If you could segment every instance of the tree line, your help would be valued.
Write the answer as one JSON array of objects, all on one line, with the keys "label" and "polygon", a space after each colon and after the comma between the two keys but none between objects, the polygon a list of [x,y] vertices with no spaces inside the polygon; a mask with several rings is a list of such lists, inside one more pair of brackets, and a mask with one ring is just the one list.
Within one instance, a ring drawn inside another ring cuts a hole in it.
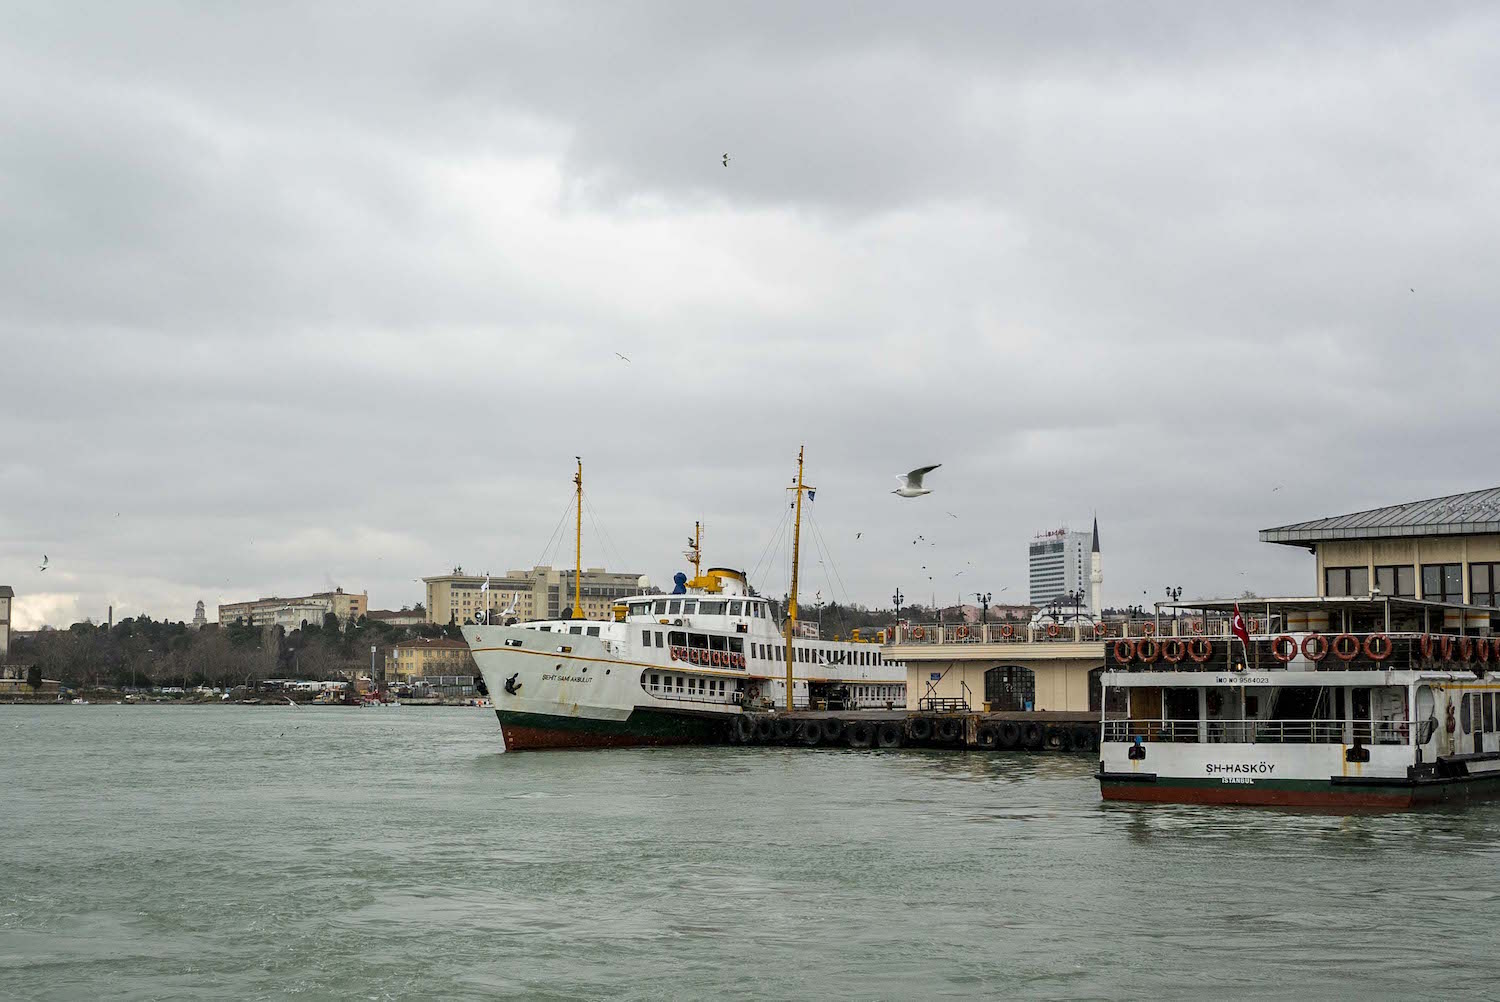
[{"label": "tree line", "polygon": [[412,627],[396,627],[363,617],[345,625],[329,613],[321,624],[307,624],[288,633],[281,626],[257,627],[241,623],[209,624],[197,630],[183,622],[159,621],[146,616],[127,618],[111,626],[82,622],[63,630],[47,630],[14,639],[9,656],[12,662],[40,667],[42,676],[73,688],[137,688],[210,685],[222,688],[253,684],[266,678],[346,679],[370,673],[370,647],[385,648],[405,639],[457,635],[453,628],[430,624]]}]

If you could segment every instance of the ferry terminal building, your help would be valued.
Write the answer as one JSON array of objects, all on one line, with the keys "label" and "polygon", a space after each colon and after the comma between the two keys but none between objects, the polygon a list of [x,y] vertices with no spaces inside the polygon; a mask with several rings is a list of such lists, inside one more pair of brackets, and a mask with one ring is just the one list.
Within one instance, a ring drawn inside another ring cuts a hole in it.
[{"label": "ferry terminal building", "polygon": [[[1314,556],[1316,597],[1379,596],[1412,598],[1495,608],[1500,618],[1500,486],[1265,529],[1258,534],[1263,542],[1307,548]],[[970,710],[1099,713],[1106,641],[1120,635],[1120,624],[1081,621],[1057,627],[926,625],[898,631],[896,641],[886,647],[886,658],[907,663],[907,709],[967,706]]]}]

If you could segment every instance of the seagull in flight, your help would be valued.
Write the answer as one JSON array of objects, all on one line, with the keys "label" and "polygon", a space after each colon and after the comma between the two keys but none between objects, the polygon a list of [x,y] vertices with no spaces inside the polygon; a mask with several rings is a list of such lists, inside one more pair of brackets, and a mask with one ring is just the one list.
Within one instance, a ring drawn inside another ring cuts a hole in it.
[{"label": "seagull in flight", "polygon": [[48,556],[44,554],[42,562],[38,570],[44,572],[47,570],[48,562]]},{"label": "seagull in flight", "polygon": [[949,512],[945,513],[950,517],[956,519],[959,517],[955,513]]},{"label": "seagull in flight", "polygon": [[891,492],[903,498],[913,498],[931,493],[931,491],[923,488],[923,479],[925,475],[938,468],[942,464],[936,464],[915,469],[903,476],[897,477],[904,482],[901,487]]},{"label": "seagull in flight", "polygon": [[722,155],[722,165],[727,168],[728,164],[730,160],[729,154],[727,152]]},{"label": "seagull in flight", "polygon": [[856,540],[859,540],[862,536],[862,532],[857,532],[856,535]]},{"label": "seagull in flight", "polygon": [[626,363],[631,365],[631,360],[626,356],[616,351],[614,354]]}]

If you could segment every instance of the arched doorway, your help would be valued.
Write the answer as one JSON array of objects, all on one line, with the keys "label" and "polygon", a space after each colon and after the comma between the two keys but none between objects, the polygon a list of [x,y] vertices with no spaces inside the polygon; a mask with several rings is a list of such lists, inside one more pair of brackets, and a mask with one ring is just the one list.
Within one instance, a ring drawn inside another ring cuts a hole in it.
[{"label": "arched doorway", "polygon": [[1003,666],[988,669],[984,676],[984,699],[992,711],[1021,711],[1035,706],[1035,676],[1031,669],[1018,666]]},{"label": "arched doorway", "polygon": [[[1100,711],[1103,697],[1102,674],[1106,669],[1102,666],[1088,671],[1089,710],[1096,713]],[[1124,713],[1127,708],[1127,695],[1124,689],[1117,688],[1110,693],[1108,710],[1112,713]]]}]

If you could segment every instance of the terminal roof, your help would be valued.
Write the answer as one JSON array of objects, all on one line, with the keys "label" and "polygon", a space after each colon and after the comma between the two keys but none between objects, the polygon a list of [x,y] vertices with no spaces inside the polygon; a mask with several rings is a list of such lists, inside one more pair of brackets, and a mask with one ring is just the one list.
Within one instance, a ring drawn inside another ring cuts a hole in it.
[{"label": "terminal roof", "polygon": [[1262,530],[1259,534],[1261,541],[1291,545],[1305,545],[1324,541],[1426,536],[1500,534],[1500,487],[1374,509],[1356,513],[1308,521]]}]

